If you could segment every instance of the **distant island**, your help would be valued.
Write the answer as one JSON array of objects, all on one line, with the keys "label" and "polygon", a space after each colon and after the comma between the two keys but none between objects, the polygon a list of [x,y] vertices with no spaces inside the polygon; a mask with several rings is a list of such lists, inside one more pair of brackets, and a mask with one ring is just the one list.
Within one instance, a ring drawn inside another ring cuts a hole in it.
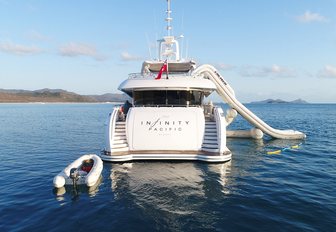
[{"label": "distant island", "polygon": [[123,102],[130,99],[127,95],[123,94],[117,94],[109,93],[101,95],[82,95],[61,89],[50,89],[46,88],[42,89],[33,91],[26,90],[6,89],[0,89],[0,103],[20,103],[43,102],[75,102],[91,103],[100,102]]},{"label": "distant island", "polygon": [[286,101],[279,99],[265,99],[267,100],[259,101],[250,102],[250,104],[308,104],[308,102],[305,102],[307,101],[301,99],[297,99],[292,101]]},{"label": "distant island", "polygon": [[[67,91],[62,89],[50,89],[47,88],[43,89],[31,91],[29,90],[7,89],[0,89],[0,103],[21,103],[46,102],[55,103],[59,102],[70,103],[89,103],[112,102],[124,102],[131,99],[125,94],[109,93],[98,95],[82,95],[72,92]],[[250,104],[281,104],[285,103],[296,104],[306,104],[309,102],[299,99],[292,101],[286,101],[279,99],[266,99],[268,100],[250,102]]]}]

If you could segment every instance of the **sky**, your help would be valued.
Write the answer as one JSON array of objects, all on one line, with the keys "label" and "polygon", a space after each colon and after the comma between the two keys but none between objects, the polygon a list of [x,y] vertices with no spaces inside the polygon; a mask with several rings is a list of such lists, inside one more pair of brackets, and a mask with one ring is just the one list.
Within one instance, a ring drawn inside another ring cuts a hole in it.
[{"label": "sky", "polygon": [[[336,103],[336,0],[270,0],[214,0],[208,1],[192,0],[171,0],[173,35],[185,35],[181,43],[182,55],[194,59],[198,65],[205,64],[214,65],[234,89],[239,100],[247,102],[271,98],[289,100],[300,98],[313,103]],[[165,35],[166,0],[97,0],[93,1],[83,0],[63,0],[53,1],[31,0],[0,0],[0,89],[22,89],[33,90],[45,88],[62,89],[82,94],[120,93],[117,86],[132,73],[140,72],[143,60],[156,58],[155,41]]]}]

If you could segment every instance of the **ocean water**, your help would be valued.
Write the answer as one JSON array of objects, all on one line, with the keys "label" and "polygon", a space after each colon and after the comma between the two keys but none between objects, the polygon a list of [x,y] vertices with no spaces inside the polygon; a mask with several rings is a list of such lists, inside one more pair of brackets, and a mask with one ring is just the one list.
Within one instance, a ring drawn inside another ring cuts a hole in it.
[{"label": "ocean water", "polygon": [[[99,153],[104,146],[104,123],[113,106],[109,104],[0,104],[0,231],[207,231],[336,231],[336,105],[320,105],[316,104],[300,105],[247,105],[250,109],[272,126],[281,129],[294,129],[302,131],[307,134],[307,139],[296,149],[288,149],[277,155],[268,155],[266,152],[299,144],[303,141],[271,140],[267,138],[261,141],[245,139],[228,139],[227,145],[234,155],[230,162],[219,164],[211,164],[200,162],[162,162],[104,163],[102,178],[98,185],[91,189],[83,188],[75,189],[71,187],[57,191],[53,187],[52,180],[64,167],[81,155],[88,153]],[[239,117],[231,128],[249,128],[248,124]]]}]

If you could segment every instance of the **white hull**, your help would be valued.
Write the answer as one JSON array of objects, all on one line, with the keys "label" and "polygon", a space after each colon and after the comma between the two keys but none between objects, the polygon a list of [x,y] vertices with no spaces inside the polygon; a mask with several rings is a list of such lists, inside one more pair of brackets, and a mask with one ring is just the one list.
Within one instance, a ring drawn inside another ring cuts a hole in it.
[{"label": "white hull", "polygon": [[97,155],[93,154],[88,154],[80,157],[69,165],[54,178],[53,181],[54,187],[59,188],[63,187],[65,185],[72,185],[73,181],[70,177],[70,171],[74,168],[79,169],[82,164],[83,161],[89,159],[93,159],[94,161],[93,167],[89,173],[84,175],[80,175],[78,176],[78,180],[76,182],[77,185],[85,185],[89,187],[94,186],[97,182],[98,181],[102,171],[103,167],[103,163],[102,161]]},{"label": "white hull", "polygon": [[232,156],[231,152],[228,151],[228,152],[222,155],[214,155],[198,154],[194,154],[172,153],[167,154],[155,153],[150,153],[152,154],[146,153],[139,154],[135,153],[122,155],[108,155],[102,154],[101,157],[104,161],[117,162],[133,161],[140,160],[169,160],[180,161],[187,160],[192,161],[196,161],[215,162],[213,163],[221,162],[225,162],[231,160],[231,156]]},{"label": "white hull", "polygon": [[226,123],[222,108],[214,108],[213,112],[212,119],[206,118],[203,109],[199,107],[136,107],[130,110],[125,121],[118,121],[118,112],[119,108],[115,108],[109,118],[106,133],[106,146],[101,156],[104,161],[119,162],[138,160],[198,160],[208,162],[225,162],[231,160],[231,153],[226,146],[226,128]]}]

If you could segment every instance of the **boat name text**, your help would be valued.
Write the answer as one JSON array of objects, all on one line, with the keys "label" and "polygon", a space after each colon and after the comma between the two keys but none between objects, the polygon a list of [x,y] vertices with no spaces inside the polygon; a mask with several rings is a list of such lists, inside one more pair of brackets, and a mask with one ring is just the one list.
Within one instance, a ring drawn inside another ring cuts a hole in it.
[{"label": "boat name text", "polygon": [[190,125],[190,121],[182,120],[162,120],[159,118],[156,120],[151,121],[153,120],[140,121],[140,125],[148,127],[148,131],[182,131],[184,127],[188,126]]}]

